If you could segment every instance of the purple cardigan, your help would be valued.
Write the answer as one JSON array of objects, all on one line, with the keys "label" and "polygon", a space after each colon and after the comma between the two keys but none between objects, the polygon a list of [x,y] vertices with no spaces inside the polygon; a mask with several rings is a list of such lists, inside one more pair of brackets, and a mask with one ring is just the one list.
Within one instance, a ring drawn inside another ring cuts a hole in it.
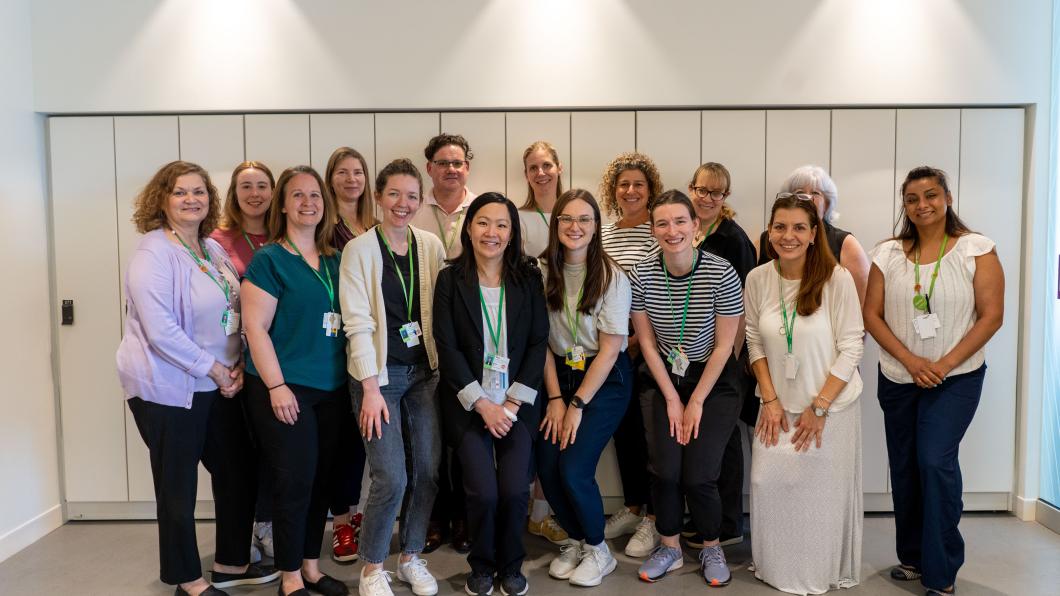
[{"label": "purple cardigan", "polygon": [[[237,360],[238,354],[213,355],[196,344],[192,338],[194,327],[194,306],[191,302],[191,275],[200,273],[193,262],[182,254],[183,250],[169,241],[164,230],[158,229],[145,234],[129,264],[125,282],[127,309],[124,334],[116,356],[118,373],[126,398],[139,397],[146,401],[191,409],[196,379],[205,377],[216,360]],[[234,270],[231,261],[217,242],[208,238],[203,241],[213,261]]]}]

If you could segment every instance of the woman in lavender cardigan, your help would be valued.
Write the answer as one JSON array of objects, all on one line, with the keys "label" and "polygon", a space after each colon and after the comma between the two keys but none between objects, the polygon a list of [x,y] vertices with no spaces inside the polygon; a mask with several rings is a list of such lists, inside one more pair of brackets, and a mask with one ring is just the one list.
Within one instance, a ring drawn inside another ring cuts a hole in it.
[{"label": "woman in lavender cardigan", "polygon": [[[199,166],[178,160],[161,167],[136,199],[133,221],[143,237],[130,262],[126,279],[127,312],[124,336],[117,352],[118,374],[139,432],[149,449],[157,506],[161,576],[164,583],[177,585],[176,596],[223,595],[221,587],[266,583],[280,575],[270,567],[248,564],[256,487],[254,458],[241,407],[234,398],[243,385],[239,315],[239,278],[225,251],[208,236],[218,222],[219,197],[206,172]],[[194,515],[199,460],[210,470],[216,507],[216,552],[210,585],[202,575],[196,540]]]}]

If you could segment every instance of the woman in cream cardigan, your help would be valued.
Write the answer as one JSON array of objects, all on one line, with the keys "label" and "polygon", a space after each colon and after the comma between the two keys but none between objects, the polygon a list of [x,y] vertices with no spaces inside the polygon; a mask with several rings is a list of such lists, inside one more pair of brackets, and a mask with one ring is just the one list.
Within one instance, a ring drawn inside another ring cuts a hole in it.
[{"label": "woman in cream cardigan", "polygon": [[383,564],[387,556],[393,527],[408,488],[407,504],[402,516],[399,540],[401,551],[396,578],[411,585],[414,593],[420,596],[436,594],[437,583],[418,554],[423,550],[429,517],[437,489],[438,459],[441,445],[439,415],[435,392],[438,380],[437,355],[432,329],[431,308],[435,280],[444,263],[444,249],[437,237],[409,225],[422,203],[422,177],[408,159],[398,159],[385,166],[377,175],[375,196],[382,218],[381,223],[348,243],[343,251],[340,275],[340,297],[348,346],[348,368],[353,408],[366,449],[372,480],[360,536],[360,557],[365,564],[360,577],[359,594],[385,596],[392,594]]}]

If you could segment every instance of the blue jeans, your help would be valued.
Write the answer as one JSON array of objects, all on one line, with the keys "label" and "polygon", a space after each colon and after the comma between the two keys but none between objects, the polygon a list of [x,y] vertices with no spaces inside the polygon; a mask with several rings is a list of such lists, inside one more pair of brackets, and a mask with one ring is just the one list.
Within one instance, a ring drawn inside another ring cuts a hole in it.
[{"label": "blue jeans", "polygon": [[[545,440],[543,432],[538,440],[537,451],[539,480],[546,497],[555,512],[557,520],[572,539],[584,540],[593,545],[599,545],[604,539],[604,515],[599,487],[595,477],[598,462],[604,448],[618,427],[629,405],[632,389],[632,374],[630,362],[626,352],[621,352],[608,377],[584,410],[575,443],[560,452],[559,445]],[[584,378],[586,372],[573,370],[564,363],[564,357],[553,355],[564,401],[568,404]],[[588,359],[586,370],[591,364],[593,359]]]},{"label": "blue jeans", "polygon": [[[383,424],[382,437],[364,442],[371,475],[371,483],[360,534],[359,547],[360,558],[366,563],[382,563],[387,556],[394,524],[400,509],[399,545],[404,554],[420,553],[423,549],[430,515],[437,489],[437,474],[441,445],[440,414],[436,397],[438,374],[424,365],[387,365],[389,383],[380,390],[389,412],[390,424]],[[355,416],[360,417],[363,400],[363,387],[359,381],[350,379],[350,390]]]},{"label": "blue jeans", "polygon": [[953,585],[958,571],[964,561],[964,542],[957,527],[963,510],[962,479],[958,458],[958,448],[978,406],[986,369],[985,364],[975,371],[948,377],[938,387],[927,389],[918,387],[915,383],[894,383],[879,372],[878,398],[885,417],[885,428],[891,478],[896,530],[896,550],[900,563],[922,570],[922,583],[928,588],[941,589]]}]

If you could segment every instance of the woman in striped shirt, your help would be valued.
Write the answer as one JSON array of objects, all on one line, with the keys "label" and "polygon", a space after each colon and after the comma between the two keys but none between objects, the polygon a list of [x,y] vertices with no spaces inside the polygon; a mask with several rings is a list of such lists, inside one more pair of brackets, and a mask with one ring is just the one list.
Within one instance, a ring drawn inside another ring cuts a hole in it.
[{"label": "woman in striped shirt", "polygon": [[653,235],[660,245],[661,255],[636,264],[631,274],[633,323],[656,391],[647,393],[652,400],[650,459],[653,472],[652,497],[661,544],[653,550],[637,574],[644,581],[655,581],[683,564],[679,539],[686,500],[696,529],[704,538],[704,547],[700,554],[703,577],[712,586],[726,586],[731,578],[719,540],[721,504],[717,486],[722,456],[740,412],[739,366],[732,353],[743,310],[741,281],[726,260],[692,246],[700,222],[690,201],[682,192],[671,190],[661,194],[652,205],[650,215]]}]

